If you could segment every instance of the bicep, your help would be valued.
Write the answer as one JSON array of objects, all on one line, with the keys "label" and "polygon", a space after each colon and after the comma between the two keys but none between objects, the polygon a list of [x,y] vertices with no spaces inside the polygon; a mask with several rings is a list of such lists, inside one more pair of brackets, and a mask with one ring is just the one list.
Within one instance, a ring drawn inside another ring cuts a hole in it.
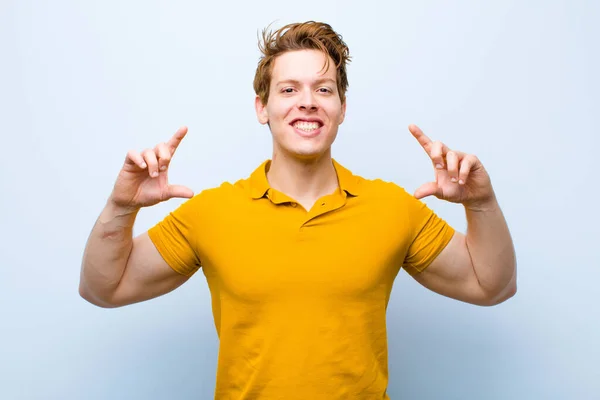
[{"label": "bicep", "polygon": [[190,278],[179,273],[169,266],[157,249],[147,233],[144,233],[134,238],[132,250],[127,263],[124,273],[111,301],[116,306],[121,306],[151,299],[168,293],[180,286]]},{"label": "bicep", "polygon": [[430,265],[421,272],[412,275],[415,280],[425,287],[441,295],[469,303],[479,305],[483,305],[487,304],[487,297],[477,278],[466,243],[466,236],[456,231],[449,242],[436,258],[432,261]]}]

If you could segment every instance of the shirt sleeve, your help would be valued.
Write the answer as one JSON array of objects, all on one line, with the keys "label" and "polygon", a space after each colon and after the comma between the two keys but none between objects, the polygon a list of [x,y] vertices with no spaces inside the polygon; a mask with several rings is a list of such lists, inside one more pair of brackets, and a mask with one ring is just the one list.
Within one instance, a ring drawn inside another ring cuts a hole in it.
[{"label": "shirt sleeve", "polygon": [[161,221],[148,230],[148,235],[163,258],[171,268],[182,275],[191,276],[201,267],[201,261],[198,255],[197,238],[199,219],[198,217],[202,207],[202,192],[194,197],[184,202],[178,208],[171,212]]},{"label": "shirt sleeve", "polygon": [[433,212],[426,204],[406,192],[408,205],[407,209],[409,213],[408,217],[410,222],[411,241],[404,260],[403,266],[410,275],[414,275],[420,273],[428,267],[442,251],[453,237],[455,231],[448,223]]}]

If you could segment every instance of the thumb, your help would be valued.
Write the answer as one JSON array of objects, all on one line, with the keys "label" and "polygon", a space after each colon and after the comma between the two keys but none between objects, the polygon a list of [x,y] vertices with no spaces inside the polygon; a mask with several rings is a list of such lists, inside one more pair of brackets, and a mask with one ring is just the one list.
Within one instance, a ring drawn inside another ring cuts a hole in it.
[{"label": "thumb", "polygon": [[438,184],[435,182],[429,182],[422,185],[418,188],[416,189],[414,193],[414,197],[418,199],[422,199],[422,198],[433,195],[437,195],[439,191]]},{"label": "thumb", "polygon": [[194,192],[189,188],[185,186],[179,185],[169,185],[168,190],[168,198],[191,198],[194,196]]}]

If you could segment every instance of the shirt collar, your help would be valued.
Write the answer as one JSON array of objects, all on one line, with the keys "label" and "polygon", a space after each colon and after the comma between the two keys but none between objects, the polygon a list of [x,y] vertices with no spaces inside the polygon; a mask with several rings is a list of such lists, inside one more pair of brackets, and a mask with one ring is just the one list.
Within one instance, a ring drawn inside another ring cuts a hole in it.
[{"label": "shirt collar", "polygon": [[[259,199],[265,196],[270,187],[266,174],[272,160],[266,160],[252,173],[249,180],[252,199]],[[355,175],[336,161],[337,160],[332,159],[333,165],[336,172],[340,188],[348,194],[354,196],[358,196],[360,192],[360,184],[359,177]]]}]

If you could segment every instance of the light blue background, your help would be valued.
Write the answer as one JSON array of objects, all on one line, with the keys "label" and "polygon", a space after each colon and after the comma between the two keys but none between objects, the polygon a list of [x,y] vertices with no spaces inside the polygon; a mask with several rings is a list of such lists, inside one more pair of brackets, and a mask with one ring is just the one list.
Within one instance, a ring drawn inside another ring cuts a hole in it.
[{"label": "light blue background", "polygon": [[[600,399],[600,339],[598,227],[599,79],[599,5],[591,1],[429,1],[393,2],[259,1],[251,2],[133,1],[1,1],[0,6],[0,184],[2,213],[0,217],[0,399],[210,399],[213,395],[217,347],[206,282],[201,272],[175,292],[145,303],[110,311],[92,306],[77,295],[81,256],[87,236],[112,187],[127,150],[154,146],[185,124],[190,130],[172,165],[171,180],[199,190],[246,176],[271,153],[269,130],[258,124],[254,115],[252,81],[258,56],[256,33],[266,25],[314,19],[328,22],[345,37],[354,59],[349,69],[348,115],[334,148],[334,157],[357,174],[394,181],[411,191],[433,177],[428,159],[405,127],[417,122],[426,133],[452,147],[477,154],[490,173],[516,242],[519,272],[518,295],[498,307],[480,308],[444,298],[422,288],[403,272],[398,276],[389,308],[390,392],[392,399]],[[135,233],[146,230],[181,202],[175,200],[141,211]],[[463,208],[433,199],[426,202],[461,231],[465,228]]]}]

